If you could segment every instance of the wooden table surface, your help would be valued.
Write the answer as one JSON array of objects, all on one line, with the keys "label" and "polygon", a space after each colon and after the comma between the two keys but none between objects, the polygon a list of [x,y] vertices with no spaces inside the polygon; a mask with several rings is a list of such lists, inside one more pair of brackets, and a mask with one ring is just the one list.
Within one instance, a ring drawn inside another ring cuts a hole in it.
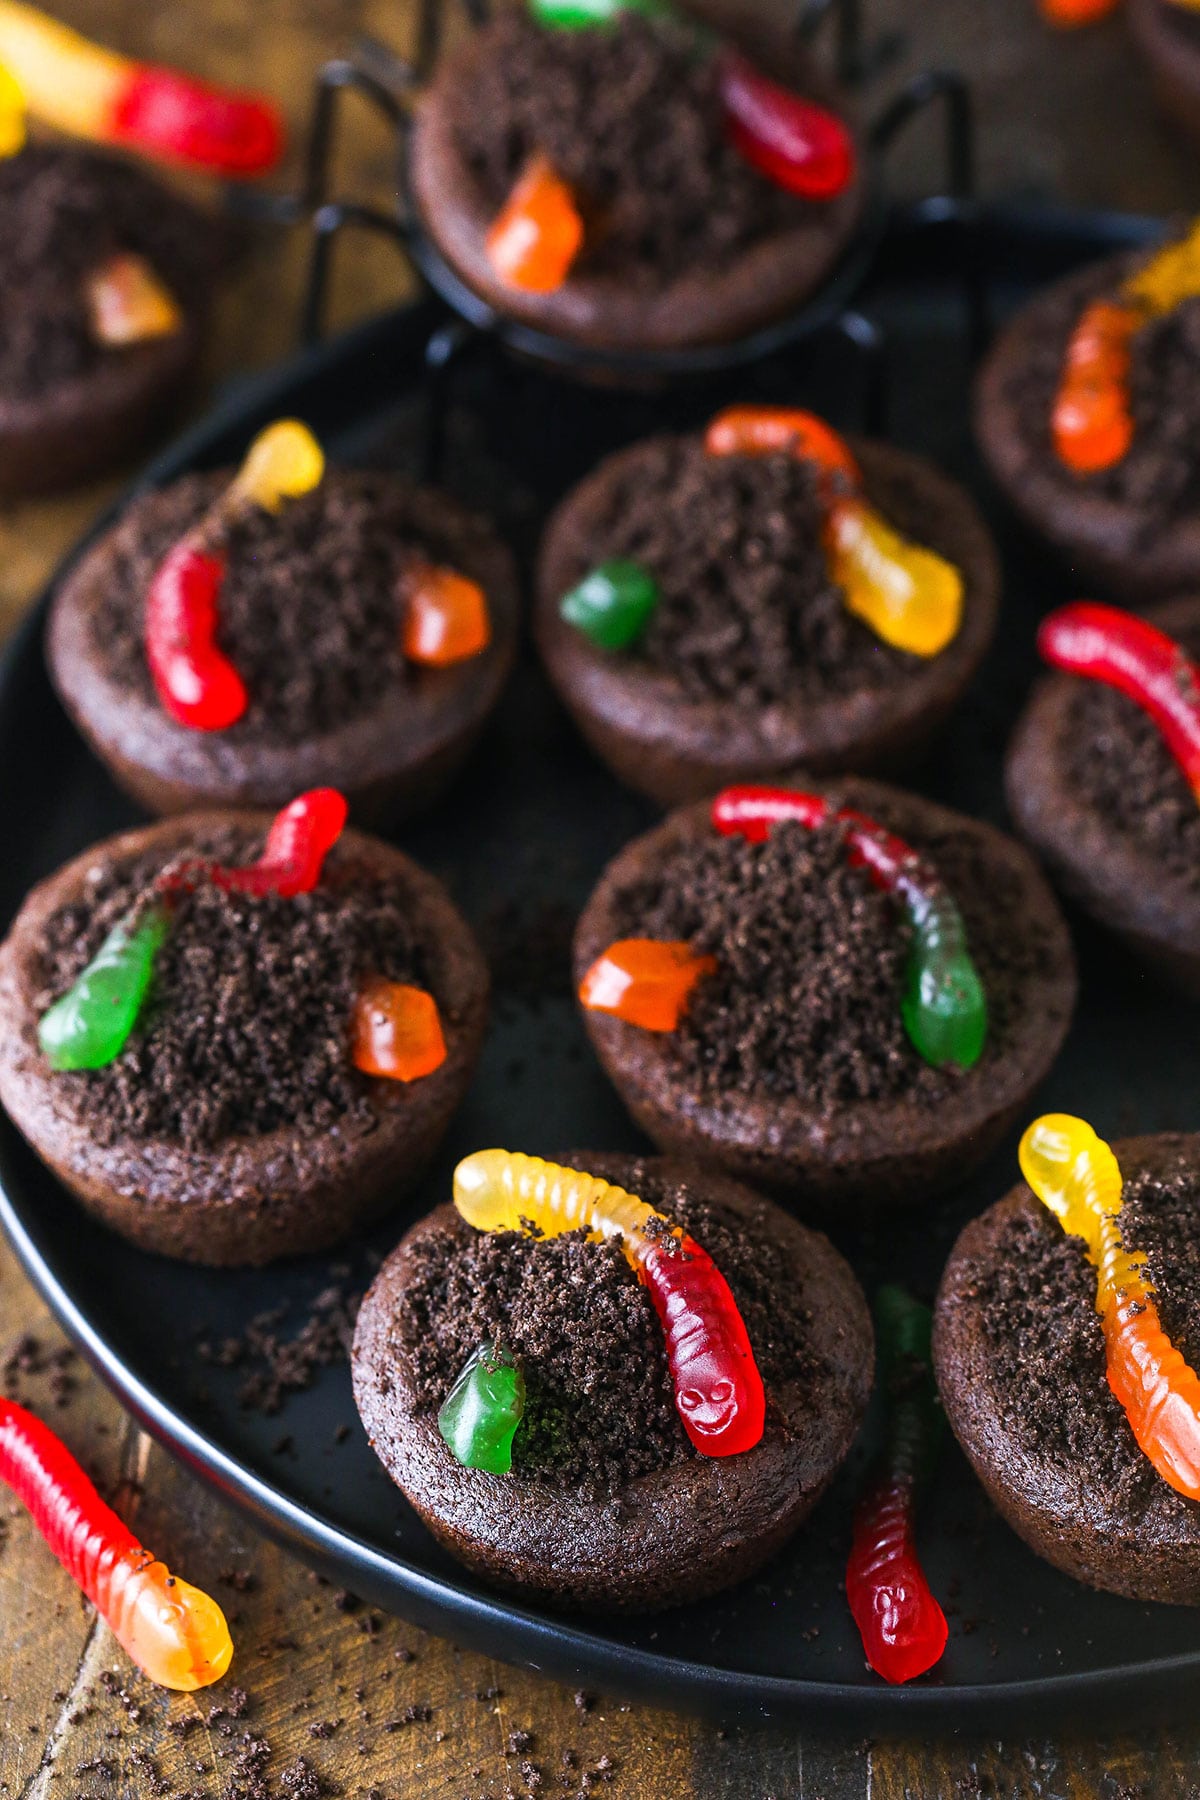
[{"label": "wooden table surface", "polygon": [[[1110,1797],[1200,1795],[1200,1724],[1182,1717],[1171,1730],[1115,1719],[1112,1743],[1080,1729],[1030,1741],[951,1737],[867,1744],[783,1728],[724,1733],[705,1722],[580,1694],[467,1653],[353,1603],[257,1536],[146,1440],[71,1353],[4,1249],[0,1249],[0,1361],[5,1388],[45,1411],[147,1539],[227,1606],[239,1652],[232,1677],[205,1696],[168,1698],[136,1676],[17,1509],[0,1498],[0,1795],[9,1800],[125,1800],[125,1796],[180,1795],[192,1800],[311,1800],[318,1792],[384,1800],[475,1800],[607,1792],[617,1800],[761,1800],[985,1796]],[[984,186],[1157,211],[1200,206],[1196,162],[1159,126],[1117,20],[1070,41],[1051,38],[1022,0],[867,0],[873,25],[902,28],[909,46],[881,86],[928,60],[959,65],[973,77],[981,114]],[[59,0],[59,15],[124,49],[275,91],[299,126],[312,70],[361,30],[404,44],[410,0],[195,0],[152,8],[143,0]],[[274,243],[248,258],[224,297],[204,389],[237,371],[270,362],[292,342],[302,245]],[[0,516],[0,631],[7,627],[116,483],[58,501],[14,508]],[[391,250],[376,245],[352,247],[339,267],[334,320],[359,316],[397,298],[406,278]],[[388,139],[372,120],[356,116],[344,172],[358,193],[388,191]],[[901,174],[915,189],[928,183],[936,152],[931,132],[905,148]]]}]

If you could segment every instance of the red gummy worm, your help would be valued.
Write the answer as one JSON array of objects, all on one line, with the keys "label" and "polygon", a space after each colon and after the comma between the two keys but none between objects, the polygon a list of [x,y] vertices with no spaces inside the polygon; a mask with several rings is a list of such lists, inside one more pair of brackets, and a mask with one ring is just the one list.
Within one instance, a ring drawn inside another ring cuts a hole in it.
[{"label": "red gummy worm", "polygon": [[117,102],[109,126],[114,139],[230,177],[251,177],[272,168],[279,159],[284,145],[284,127],[278,110],[269,102],[257,96],[227,92],[167,68],[138,64]]},{"label": "red gummy worm", "polygon": [[[820,795],[771,787],[747,785],[727,788],[712,801],[712,823],[724,836],[740,835],[752,844],[765,842],[775,824],[791,820],[813,830],[832,817],[847,828],[852,862],[866,867],[878,886],[890,892],[908,883],[905,877],[916,877],[921,866],[915,851],[903,841],[854,809],[832,810]],[[936,882],[931,870],[928,880]]]},{"label": "red gummy worm", "polygon": [[146,656],[155,689],[165,710],[181,724],[196,730],[224,730],[242,716],[248,704],[247,691],[236,669],[217,646],[218,600],[225,571],[224,561],[186,537],[167,554],[153,577],[146,600],[144,634]]},{"label": "red gummy worm", "polygon": [[1197,798],[1200,802],[1200,668],[1176,641],[1145,620],[1117,608],[1090,602],[1079,602],[1059,609],[1044,619],[1037,638],[1040,656],[1057,668],[1111,685],[1138,703],[1151,717]]},{"label": "red gummy worm", "polygon": [[915,1546],[915,1516],[918,1485],[933,1473],[942,1424],[931,1365],[931,1311],[900,1288],[888,1284],[879,1290],[875,1307],[881,1384],[888,1403],[886,1441],[879,1469],[856,1512],[852,1547],[846,1571],[846,1595],[870,1666],[889,1683],[905,1682],[925,1672],[941,1658],[949,1635],[946,1619],[926,1580]]},{"label": "red gummy worm", "polygon": [[735,52],[724,52],[719,63],[719,89],[730,141],[746,162],[776,184],[806,199],[829,200],[842,192],[854,177],[855,163],[853,141],[843,121],[828,110],[800,97],[762,74],[745,58]]},{"label": "red gummy worm", "polygon": [[222,1612],[208,1596],[174,1576],[141,1545],[131,1531],[101,1498],[90,1480],[52,1431],[15,1402],[0,1397],[0,1478],[25,1504],[50,1549],[102,1615],[126,1650],[151,1679],[177,1690],[194,1690],[220,1678],[228,1667],[234,1650]]},{"label": "red gummy worm", "polygon": [[106,1611],[107,1583],[116,1560],[141,1549],[136,1537],[100,1497],[90,1480],[52,1431],[15,1402],[0,1397],[0,1476],[28,1508],[38,1529],[59,1561],[102,1612]]},{"label": "red gummy worm", "polygon": [[256,864],[243,868],[210,867],[206,872],[215,885],[228,889],[258,895],[275,893],[288,899],[313,890],[319,881],[326,856],[339,839],[348,815],[348,805],[341,793],[330,787],[310,790],[293,801],[276,816],[269,831],[262,854]]},{"label": "red gummy worm", "polygon": [[1115,9],[1119,0],[1039,0],[1040,10],[1048,22],[1056,26],[1069,28],[1089,24],[1102,19]]},{"label": "red gummy worm", "polygon": [[846,1571],[846,1596],[871,1668],[888,1682],[903,1683],[927,1671],[940,1659],[948,1638],[948,1626],[941,1608],[929,1587],[917,1553],[914,1534],[915,1486],[912,1476],[906,1473],[883,1478],[864,1498],[856,1513],[852,1548]]},{"label": "red gummy worm", "polygon": [[745,1326],[724,1276],[709,1256],[692,1238],[684,1236],[674,1254],[655,1246],[639,1262],[640,1273],[662,1325],[679,1415],[690,1440],[699,1453],[710,1457],[735,1455],[751,1449],[761,1440],[765,1417],[765,1393]]}]

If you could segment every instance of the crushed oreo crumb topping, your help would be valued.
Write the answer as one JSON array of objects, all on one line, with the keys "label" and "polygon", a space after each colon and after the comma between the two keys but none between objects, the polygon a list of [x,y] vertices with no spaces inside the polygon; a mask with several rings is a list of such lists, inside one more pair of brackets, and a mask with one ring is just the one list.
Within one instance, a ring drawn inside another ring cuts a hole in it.
[{"label": "crushed oreo crumb topping", "polygon": [[[1145,851],[1165,873],[1200,897],[1200,806],[1156,724],[1134,700],[1096,681],[1077,681],[1063,747],[1070,779],[1087,804]],[[1187,647],[1194,657],[1200,649],[1200,627]]]},{"label": "crushed oreo crumb topping", "polygon": [[[156,1138],[203,1150],[234,1136],[257,1136],[288,1126],[370,1132],[376,1121],[371,1082],[350,1063],[347,1033],[360,982],[369,973],[435,990],[430,955],[413,928],[411,901],[399,883],[363,871],[346,852],[334,851],[316,890],[293,898],[228,893],[205,881],[177,898],[143,1017],[120,1056],[105,1069],[56,1075],[63,1106],[73,1109],[100,1143]],[[49,921],[39,975],[38,1014],[69,988],[117,921],[147,904],[166,862],[160,850],[120,866],[99,864],[80,898],[58,909]],[[197,840],[196,851],[233,866],[256,860],[262,841],[233,827]]]},{"label": "crushed oreo crumb topping", "polygon": [[1054,945],[1037,920],[1028,917],[1026,890],[1012,870],[971,833],[952,831],[925,836],[917,847],[931,860],[965,917],[971,951],[987,992],[989,1028],[983,1059],[973,1072],[929,1067],[908,1041],[899,1010],[911,933],[903,910],[850,862],[840,827],[832,823],[813,831],[785,822],[761,845],[715,835],[681,846],[655,870],[617,896],[619,935],[688,940],[696,951],[716,955],[719,969],[696,986],[681,1025],[665,1041],[665,1050],[691,1091],[802,1098],[810,1108],[829,1114],[849,1104],[911,1097],[915,1105],[934,1107],[1006,1054],[1025,1022],[1041,978],[1054,968]]},{"label": "crushed oreo crumb topping", "polygon": [[543,30],[521,6],[505,6],[488,32],[486,53],[451,95],[452,123],[462,153],[490,207],[498,212],[531,154],[542,152],[580,198],[589,227],[579,266],[653,286],[693,269],[726,265],[748,246],[804,223],[813,207],[761,177],[728,143],[714,61],[700,50],[690,27],[625,14],[603,30]]},{"label": "crushed oreo crumb topping", "polygon": [[574,578],[605,558],[630,558],[654,576],[661,596],[642,638],[628,655],[674,678],[689,700],[719,699],[747,706],[808,704],[827,696],[894,685],[924,662],[890,647],[845,608],[843,592],[831,579],[822,539],[823,514],[811,465],[793,456],[712,456],[697,437],[663,437],[651,443],[611,488]]},{"label": "crushed oreo crumb topping", "polygon": [[[1080,1240],[1068,1236],[1043,1208],[1031,1215],[1019,1211],[1006,1221],[994,1253],[973,1284],[971,1303],[987,1346],[995,1393],[1005,1427],[1021,1438],[1031,1454],[1060,1468],[1076,1492],[1081,1484],[1110,1495],[1115,1508],[1136,1515],[1152,1500],[1188,1511],[1191,1504],[1169,1489],[1137,1446],[1123,1410],[1107,1384],[1104,1333],[1095,1306],[1097,1279]],[[1161,1323],[1174,1345],[1194,1367],[1200,1352],[1200,1235],[1196,1228],[1200,1175],[1180,1157],[1153,1174],[1127,1169],[1121,1224],[1126,1244],[1147,1254],[1146,1273],[1155,1286]]]},{"label": "crushed oreo crumb topping", "polygon": [[[490,1337],[518,1359],[526,1379],[526,1411],[513,1445],[514,1468],[526,1476],[604,1494],[636,1477],[695,1456],[677,1416],[661,1328],[649,1299],[615,1242],[591,1243],[579,1232],[542,1240],[516,1233],[479,1233],[456,1221],[451,1234],[428,1241],[415,1253],[402,1308],[393,1327],[396,1349],[410,1368],[420,1403],[433,1415],[479,1342]],[[623,1183],[692,1234],[707,1250],[730,1283],[766,1384],[816,1392],[828,1365],[813,1337],[813,1322],[779,1256],[768,1221],[755,1233],[692,1184],[669,1182],[643,1162],[632,1161]]]},{"label": "crushed oreo crumb topping", "polygon": [[[287,503],[276,515],[251,507],[233,523],[225,546],[226,572],[220,595],[218,642],[245,681],[250,699],[246,715],[221,736],[232,745],[266,738],[291,744],[334,729],[378,707],[387,695],[396,696],[395,728],[402,729],[404,696],[431,675],[406,663],[400,644],[408,575],[417,559],[446,563],[486,585],[492,551],[483,525],[458,519],[462,531],[451,541],[427,495],[389,476],[336,470],[310,493]],[[229,477],[190,475],[163,490],[132,501],[114,542],[115,566],[90,622],[93,648],[114,679],[152,700],[154,692],[144,652],[144,606],[150,583],[163,557],[200,518]]]},{"label": "crushed oreo crumb topping", "polygon": [[91,334],[85,291],[87,277],[116,253],[142,255],[185,310],[203,298],[210,283],[216,252],[215,233],[204,230],[202,218],[133,165],[70,145],[34,143],[0,162],[0,242],[6,279],[0,292],[0,387],[9,398],[31,399],[59,384],[84,376],[100,363],[129,353],[98,344]]},{"label": "crushed oreo crumb topping", "polygon": [[1011,372],[1008,395],[1019,416],[1024,437],[1065,484],[1124,504],[1140,516],[1146,541],[1166,524],[1200,508],[1200,457],[1197,453],[1194,422],[1200,407],[1200,298],[1187,299],[1168,313],[1147,323],[1131,340],[1130,391],[1134,433],[1129,453],[1111,468],[1081,477],[1065,467],[1054,450],[1051,431],[1053,404],[1060,384],[1067,346],[1085,305],[1095,299],[1115,297],[1118,285],[1109,267],[1100,271],[1081,297],[1077,290],[1046,308],[1037,340],[1029,345],[1025,361]]}]

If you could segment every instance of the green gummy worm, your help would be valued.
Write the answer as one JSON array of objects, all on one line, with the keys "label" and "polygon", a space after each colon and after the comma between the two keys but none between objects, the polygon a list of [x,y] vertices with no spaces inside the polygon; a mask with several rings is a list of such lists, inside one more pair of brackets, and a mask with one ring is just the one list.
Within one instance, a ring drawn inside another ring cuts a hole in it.
[{"label": "green gummy worm", "polygon": [[44,1013],[38,1025],[39,1045],[55,1071],[95,1070],[111,1064],[121,1052],[137,1022],[153,976],[155,960],[170,925],[167,907],[155,904],[132,930],[127,917],[111,930],[94,957],[69,990]]},{"label": "green gummy worm", "polygon": [[511,1472],[513,1438],[524,1413],[525,1385],[523,1374],[510,1357],[490,1342],[484,1342],[474,1350],[439,1410],[437,1422],[440,1434],[461,1466],[499,1475]]},{"label": "green gummy worm", "polygon": [[610,559],[593,569],[560,600],[560,616],[604,650],[625,649],[641,636],[659,600],[659,590],[652,576],[636,563],[622,559]]}]

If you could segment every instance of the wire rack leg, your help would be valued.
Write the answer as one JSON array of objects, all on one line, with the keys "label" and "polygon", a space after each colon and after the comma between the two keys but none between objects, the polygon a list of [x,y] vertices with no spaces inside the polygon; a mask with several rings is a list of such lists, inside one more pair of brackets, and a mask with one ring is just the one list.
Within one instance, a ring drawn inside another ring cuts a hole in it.
[{"label": "wire rack leg", "polygon": [[862,429],[869,436],[886,436],[888,403],[888,360],[886,335],[876,322],[858,311],[846,311],[830,325],[851,350],[858,372],[859,412]]},{"label": "wire rack leg", "polygon": [[862,0],[802,0],[795,22],[795,31],[802,41],[811,41],[828,20],[832,20],[834,44],[834,66],[837,79],[845,86],[860,86],[877,74],[893,60],[904,47],[905,39],[901,32],[885,32],[868,43],[866,37]]},{"label": "wire rack leg", "polygon": [[967,339],[973,358],[979,355],[988,338],[990,325],[987,292],[979,270],[974,229],[977,216],[977,163],[974,112],[970,88],[959,71],[933,68],[916,76],[886,107],[871,129],[870,140],[874,148],[884,155],[916,116],[939,104],[943,110],[945,130],[944,146],[945,194],[926,200],[921,209],[927,217],[938,217],[957,232],[959,271]]},{"label": "wire rack leg", "polygon": [[450,319],[435,329],[425,345],[426,396],[419,464],[419,479],[434,486],[441,483],[445,459],[447,418],[455,372],[468,350],[477,341],[478,333],[462,319]]}]

